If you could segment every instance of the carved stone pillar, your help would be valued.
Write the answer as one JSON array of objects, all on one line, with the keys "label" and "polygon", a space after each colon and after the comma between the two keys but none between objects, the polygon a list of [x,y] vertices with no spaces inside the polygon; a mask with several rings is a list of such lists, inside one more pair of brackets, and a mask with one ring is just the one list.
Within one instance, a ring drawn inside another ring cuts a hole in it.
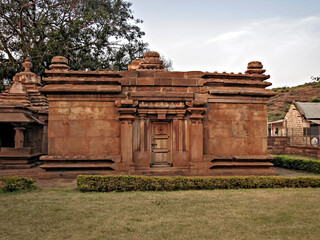
[{"label": "carved stone pillar", "polygon": [[179,142],[178,151],[181,152],[183,151],[184,139],[185,131],[184,133],[183,124],[183,114],[179,114],[177,115],[178,123],[178,127],[179,137],[178,135]]},{"label": "carved stone pillar", "polygon": [[15,132],[15,148],[23,148],[24,146],[24,133],[25,127],[16,127],[14,128]]},{"label": "carved stone pillar", "polygon": [[142,152],[146,150],[145,147],[147,139],[144,139],[148,137],[146,137],[145,126],[145,120],[146,114],[144,114],[140,113],[139,116],[139,134],[138,132],[139,138],[139,142],[138,144],[139,148],[138,148],[140,152]]},{"label": "carved stone pillar", "polygon": [[203,118],[205,118],[201,115],[204,114],[206,110],[206,108],[199,108],[193,107],[188,109],[188,110],[191,114],[192,115],[188,118],[191,120],[190,135],[190,160],[193,162],[203,161],[203,142],[204,141],[203,136]]},{"label": "carved stone pillar", "polygon": [[119,119],[121,122],[121,127],[120,131],[121,131],[120,135],[121,139],[121,155],[122,163],[125,163],[131,165],[133,164],[133,130],[132,125],[134,118],[133,114],[136,112],[136,108],[119,108],[119,115],[120,113]]},{"label": "carved stone pillar", "polygon": [[184,139],[183,140],[184,136],[183,122],[183,118],[184,114],[177,114],[175,118],[174,116],[173,123],[173,130],[174,128],[173,135],[173,150],[178,152],[182,152],[183,151]]}]

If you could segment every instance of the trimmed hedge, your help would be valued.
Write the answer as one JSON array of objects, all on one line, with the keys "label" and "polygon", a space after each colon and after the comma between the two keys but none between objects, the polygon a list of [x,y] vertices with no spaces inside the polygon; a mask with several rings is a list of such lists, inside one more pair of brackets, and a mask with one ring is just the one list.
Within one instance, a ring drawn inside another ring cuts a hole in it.
[{"label": "trimmed hedge", "polygon": [[272,188],[295,188],[320,187],[320,177],[299,177],[295,178],[289,177],[261,176],[237,177],[152,177],[148,176],[104,175],[79,175],[77,178],[78,189],[83,192],[95,191],[96,192],[106,192],[115,191],[119,192],[128,191],[164,191],[187,190],[196,190],[233,189]]},{"label": "trimmed hedge", "polygon": [[12,176],[8,176],[6,177],[2,177],[1,180],[2,181],[4,185],[1,189],[2,191],[7,192],[11,192],[21,190],[31,190],[37,188],[37,187],[33,185],[36,181],[36,180],[23,177]]},{"label": "trimmed hedge", "polygon": [[312,160],[304,159],[292,158],[285,156],[275,156],[273,160],[270,161],[277,167],[281,167],[291,169],[300,170],[317,173],[320,173],[320,160]]}]

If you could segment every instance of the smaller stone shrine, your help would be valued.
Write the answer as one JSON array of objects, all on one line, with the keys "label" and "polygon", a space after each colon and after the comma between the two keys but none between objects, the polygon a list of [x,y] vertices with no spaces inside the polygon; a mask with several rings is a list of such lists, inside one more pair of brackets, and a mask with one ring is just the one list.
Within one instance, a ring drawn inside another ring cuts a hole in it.
[{"label": "smaller stone shrine", "polygon": [[31,71],[32,65],[28,58],[23,62],[24,71],[16,74],[13,78],[13,84],[0,94],[0,168],[29,168],[35,166],[40,156],[47,153],[47,131],[48,105],[46,97],[38,90],[41,88],[41,78]]},{"label": "smaller stone shrine", "polygon": [[128,71],[76,71],[70,70],[66,58],[58,56],[53,58],[50,70],[46,70],[45,86],[40,90],[48,97],[49,107],[48,146],[48,155],[40,158],[45,162],[41,167],[46,170],[47,177],[62,176],[66,174],[130,174],[153,175],[271,175],[275,174],[267,152],[267,113],[266,106],[268,99],[275,94],[270,89],[264,89],[272,84],[264,81],[271,77],[264,74],[265,70],[260,62],[250,62],[244,74],[193,71],[189,72],[172,72],[165,70],[157,52],[146,52],[143,59],[136,59],[128,67]]}]

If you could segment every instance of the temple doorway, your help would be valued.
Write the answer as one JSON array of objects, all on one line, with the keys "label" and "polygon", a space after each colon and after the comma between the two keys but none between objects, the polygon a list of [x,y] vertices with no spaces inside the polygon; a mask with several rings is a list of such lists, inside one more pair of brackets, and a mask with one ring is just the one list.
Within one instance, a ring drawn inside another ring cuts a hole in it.
[{"label": "temple doorway", "polygon": [[165,167],[172,166],[172,153],[171,149],[172,143],[171,139],[172,133],[172,126],[171,122],[163,121],[153,121],[155,122],[151,122],[152,126],[151,143],[151,167]]}]

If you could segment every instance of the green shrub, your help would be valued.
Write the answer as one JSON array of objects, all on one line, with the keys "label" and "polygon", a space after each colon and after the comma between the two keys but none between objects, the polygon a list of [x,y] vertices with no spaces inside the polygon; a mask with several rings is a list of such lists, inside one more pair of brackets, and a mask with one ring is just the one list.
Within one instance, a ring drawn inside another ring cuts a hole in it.
[{"label": "green shrub", "polygon": [[291,158],[284,156],[275,156],[273,160],[271,162],[277,167],[281,167],[291,169],[300,170],[317,173],[320,173],[320,161],[318,160]]},{"label": "green shrub", "polygon": [[310,102],[320,102],[320,96],[312,98],[311,97]]},{"label": "green shrub", "polygon": [[36,180],[23,177],[11,176],[7,176],[9,177],[2,177],[1,180],[3,182],[4,186],[2,187],[2,191],[7,192],[11,192],[21,190],[29,190],[34,189],[37,187],[33,185],[36,181]]},{"label": "green shrub", "polygon": [[320,177],[299,177],[295,178],[289,177],[261,176],[235,177],[161,177],[139,176],[130,176],[122,175],[124,176],[108,175],[79,175],[77,178],[78,189],[83,192],[95,191],[96,192],[106,192],[115,191],[119,192],[126,191],[164,191],[187,190],[195,190],[234,189],[238,189],[242,188],[246,189],[259,188],[282,188],[286,187],[295,188],[316,187],[320,187]]}]

